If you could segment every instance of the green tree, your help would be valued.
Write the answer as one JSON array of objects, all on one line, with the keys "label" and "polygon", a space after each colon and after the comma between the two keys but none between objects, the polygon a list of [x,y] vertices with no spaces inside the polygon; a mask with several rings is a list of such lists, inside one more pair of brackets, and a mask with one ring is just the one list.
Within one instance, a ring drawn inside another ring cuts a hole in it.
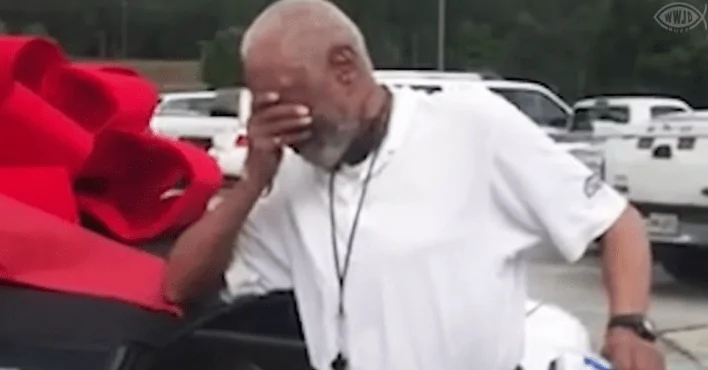
[{"label": "green tree", "polygon": [[[664,4],[665,0],[502,0],[487,1],[447,0],[445,64],[451,69],[490,69],[510,77],[537,80],[558,88],[569,100],[581,95],[644,90],[680,95],[697,105],[708,99],[708,86],[702,82],[708,77],[708,42],[701,26],[684,33],[674,33],[661,28],[653,17]],[[0,12],[7,24],[0,23],[0,32],[51,35],[71,54],[77,56],[119,56],[123,39],[123,25],[127,25],[128,54],[132,58],[187,59],[203,58],[203,79],[215,87],[235,84],[241,80],[238,49],[239,30],[245,29],[257,14],[275,0],[120,0],[66,0],[59,2],[40,0],[0,0]],[[438,0],[332,0],[343,8],[363,30],[376,66],[384,68],[429,68],[436,67]],[[702,2],[687,0],[703,9]]]},{"label": "green tree", "polygon": [[22,28],[21,33],[24,34],[28,35],[45,36],[49,36],[49,34],[47,30],[43,24],[38,22],[28,24]]},{"label": "green tree", "polygon": [[202,58],[201,62],[202,72],[202,81],[212,88],[221,88],[242,85],[242,69],[238,49],[242,35],[242,31],[237,28],[233,27],[217,32],[214,40],[204,41],[202,44]]}]

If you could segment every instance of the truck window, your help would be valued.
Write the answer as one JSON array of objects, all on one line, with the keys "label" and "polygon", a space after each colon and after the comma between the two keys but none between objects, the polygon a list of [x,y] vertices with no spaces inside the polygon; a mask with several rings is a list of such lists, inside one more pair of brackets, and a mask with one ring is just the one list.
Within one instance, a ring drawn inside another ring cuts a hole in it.
[{"label": "truck window", "polygon": [[631,120],[629,107],[625,106],[596,106],[594,107],[589,107],[577,108],[574,110],[569,129],[572,132],[583,132],[592,131],[592,127],[591,123],[596,120],[610,121],[620,124],[626,124]]},{"label": "truck window", "polygon": [[686,109],[682,107],[672,106],[653,106],[655,107],[651,107],[651,111],[650,113],[652,118],[655,118],[665,114],[683,112],[687,111]]},{"label": "truck window", "polygon": [[429,85],[412,85],[409,87],[415,90],[424,91],[428,93],[429,94],[440,92],[443,90],[441,86]]},{"label": "truck window", "polygon": [[491,88],[491,90],[502,96],[518,108],[538,124],[541,126],[547,126],[561,128],[567,127],[567,113],[557,104],[540,91],[508,88]]},{"label": "truck window", "polygon": [[192,112],[198,115],[209,115],[213,108],[215,103],[215,98],[180,98],[176,99],[164,100],[160,107],[159,106],[160,111],[181,111]]},{"label": "truck window", "polygon": [[443,90],[442,86],[438,85],[414,85],[394,84],[392,85],[396,88],[404,88],[404,87],[412,89],[412,90],[423,91],[429,94],[440,92]]},{"label": "truck window", "polygon": [[215,98],[195,98],[186,100],[188,108],[188,110],[198,112],[207,115],[213,110],[215,103]]},{"label": "truck window", "polygon": [[182,99],[177,99],[173,100],[167,100],[162,103],[160,107],[160,110],[167,111],[177,110],[181,111],[184,110],[188,110],[189,105],[188,105],[186,100]]}]

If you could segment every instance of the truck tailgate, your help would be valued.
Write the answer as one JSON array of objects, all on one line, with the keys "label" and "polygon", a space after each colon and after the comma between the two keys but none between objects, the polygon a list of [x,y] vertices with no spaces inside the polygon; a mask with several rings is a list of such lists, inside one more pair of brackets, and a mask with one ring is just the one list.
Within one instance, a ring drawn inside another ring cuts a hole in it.
[{"label": "truck tailgate", "polygon": [[708,131],[687,125],[656,125],[637,129],[633,132],[608,138],[605,148],[606,162],[606,179],[632,201],[640,203],[667,204],[689,206],[708,206]]}]

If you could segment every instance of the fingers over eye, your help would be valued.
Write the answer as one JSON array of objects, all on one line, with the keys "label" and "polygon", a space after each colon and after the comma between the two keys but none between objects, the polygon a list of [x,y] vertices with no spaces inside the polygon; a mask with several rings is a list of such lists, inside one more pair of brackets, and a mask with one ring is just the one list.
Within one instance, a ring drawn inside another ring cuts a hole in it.
[{"label": "fingers over eye", "polygon": [[260,123],[265,123],[282,119],[301,118],[309,117],[310,110],[303,105],[295,104],[277,104],[257,112],[257,121]]},{"label": "fingers over eye", "polygon": [[280,98],[278,92],[265,92],[263,93],[253,94],[252,107],[254,111],[262,109],[270,105],[278,102]]}]

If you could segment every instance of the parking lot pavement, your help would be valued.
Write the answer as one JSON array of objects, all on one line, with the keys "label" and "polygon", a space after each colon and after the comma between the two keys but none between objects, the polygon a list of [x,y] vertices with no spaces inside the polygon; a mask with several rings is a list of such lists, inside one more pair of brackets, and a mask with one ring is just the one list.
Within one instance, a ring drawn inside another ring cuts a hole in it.
[{"label": "parking lot pavement", "polygon": [[[683,352],[688,352],[703,362],[704,368],[708,368],[708,287],[703,290],[676,282],[663,271],[659,266],[655,266],[654,271],[652,317],[660,331],[671,331],[664,336],[672,343],[663,343],[670,370],[699,369]],[[529,288],[531,297],[559,305],[579,317],[589,328],[594,342],[598,347],[602,342],[603,329],[606,319],[606,302],[601,277],[601,271],[598,257],[591,255],[574,265],[568,265],[546,253],[537,253],[531,257],[529,269]]]}]

